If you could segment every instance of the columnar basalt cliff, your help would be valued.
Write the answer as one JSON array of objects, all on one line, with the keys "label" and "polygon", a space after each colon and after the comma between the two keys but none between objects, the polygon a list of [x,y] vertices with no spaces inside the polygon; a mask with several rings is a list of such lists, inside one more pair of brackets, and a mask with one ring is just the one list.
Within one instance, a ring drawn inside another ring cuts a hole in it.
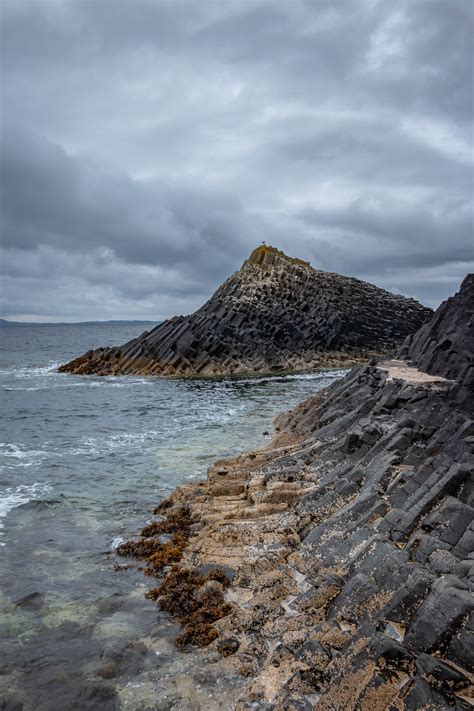
[{"label": "columnar basalt cliff", "polygon": [[[456,296],[446,301],[416,335],[407,339],[394,360],[378,360],[353,370],[344,378],[277,419],[275,440],[265,449],[214,464],[205,482],[180,487],[158,509],[163,516],[144,530],[142,540],[124,546],[117,552],[148,559],[148,572],[162,579],[149,596],[184,623],[180,644],[211,645],[222,658],[221,665],[248,677],[247,689],[235,708],[286,711],[294,709],[361,710],[472,709],[474,541],[474,275],[469,275]],[[176,531],[173,550],[160,542],[160,533]]]},{"label": "columnar basalt cliff", "polygon": [[289,257],[273,247],[261,246],[253,251],[240,270],[228,279],[213,295],[207,303],[192,315],[175,317],[121,346],[91,351],[61,367],[62,372],[103,375],[134,374],[193,376],[308,369],[327,366],[349,365],[365,360],[372,355],[387,353],[420,327],[432,311],[412,299],[393,294],[359,280],[313,269],[308,263]]}]

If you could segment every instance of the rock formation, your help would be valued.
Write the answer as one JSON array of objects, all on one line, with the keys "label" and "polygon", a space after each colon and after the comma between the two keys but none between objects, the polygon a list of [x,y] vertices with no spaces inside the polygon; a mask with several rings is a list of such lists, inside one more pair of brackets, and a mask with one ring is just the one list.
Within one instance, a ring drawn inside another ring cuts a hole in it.
[{"label": "rock formation", "polygon": [[366,360],[372,355],[387,353],[420,327],[432,311],[414,300],[390,293],[360,280],[313,269],[308,263],[288,257],[273,247],[261,246],[253,251],[240,270],[228,279],[199,310],[189,316],[174,317],[120,347],[102,348],[90,352],[60,367],[61,372],[102,375],[137,374],[189,376],[310,369],[325,366],[349,365]]},{"label": "rock formation", "polygon": [[[275,440],[265,449],[216,463],[209,471],[207,481],[181,486],[158,508],[165,517],[143,531],[142,548],[118,550],[148,559],[150,574],[162,577],[161,585],[149,594],[159,605],[179,617],[184,625],[181,643],[210,644],[223,667],[247,676],[249,682],[236,708],[281,711],[312,709],[339,711],[441,709],[472,709],[474,541],[474,274],[465,278],[459,293],[443,304],[424,327],[407,339],[394,360],[378,360],[354,369],[345,377],[277,419]],[[166,556],[155,534],[181,518],[188,522],[176,553]]]}]

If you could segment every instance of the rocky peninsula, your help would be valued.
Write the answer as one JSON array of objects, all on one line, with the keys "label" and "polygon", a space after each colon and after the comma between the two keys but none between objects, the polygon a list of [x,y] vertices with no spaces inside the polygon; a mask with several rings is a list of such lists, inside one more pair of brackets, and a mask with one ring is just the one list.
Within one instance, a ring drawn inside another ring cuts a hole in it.
[{"label": "rocky peninsula", "polygon": [[263,245],[254,250],[241,269],[224,282],[204,305],[192,315],[171,318],[122,346],[92,350],[59,368],[60,372],[102,375],[140,374],[174,376],[202,376],[306,370],[322,367],[349,366],[389,352],[422,325],[432,312],[413,299],[391,293],[360,280],[314,269],[309,263],[289,257],[274,247]]},{"label": "rocky peninsula", "polygon": [[208,646],[224,669],[246,676],[248,683],[235,708],[283,711],[314,709],[338,711],[472,709],[474,541],[474,275],[468,275],[457,294],[446,301],[416,334],[407,338],[393,359],[372,360],[276,420],[274,440],[267,448],[215,463],[204,482],[181,486],[156,509],[157,518],[142,530],[140,539],[123,544],[117,552],[124,556],[134,555],[147,566],[146,573],[159,579],[147,596],[182,622],[179,647]]}]

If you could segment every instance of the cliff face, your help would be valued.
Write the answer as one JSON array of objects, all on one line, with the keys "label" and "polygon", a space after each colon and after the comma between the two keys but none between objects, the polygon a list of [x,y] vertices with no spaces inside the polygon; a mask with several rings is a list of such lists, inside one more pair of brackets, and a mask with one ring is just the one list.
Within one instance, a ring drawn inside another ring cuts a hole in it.
[{"label": "cliff face", "polygon": [[[178,616],[184,624],[184,641],[209,642],[225,657],[219,664],[248,677],[248,685],[236,708],[350,710],[472,709],[474,542],[474,326],[474,278],[465,278],[460,293],[443,304],[425,326],[402,346],[397,360],[375,361],[351,371],[347,376],[276,420],[277,436],[268,448],[214,464],[206,482],[179,487],[160,509],[167,521],[185,514],[190,528],[173,560],[180,561],[151,595],[158,605]],[[163,551],[150,529],[143,532],[157,557],[150,557],[146,548],[135,549],[136,556],[148,558],[151,575],[163,576]],[[232,581],[226,589],[216,574],[205,580],[201,573],[217,563]],[[204,602],[210,595],[215,604],[211,612]]]},{"label": "cliff face", "polygon": [[432,318],[416,333],[407,338],[400,351],[400,356],[409,358],[421,369],[431,373],[438,373],[448,378],[452,378],[463,381],[464,377],[469,377],[469,372],[472,367],[474,348],[474,275],[468,274],[461,286],[460,293],[443,303]]},{"label": "cliff face", "polygon": [[206,375],[305,369],[354,363],[376,354],[387,353],[421,325],[432,312],[414,300],[390,293],[362,281],[313,269],[308,263],[288,257],[274,248],[262,246],[253,251],[240,270],[228,279],[200,309],[190,316],[172,318],[122,346],[91,351],[61,367],[59,371],[83,374],[99,374]]}]

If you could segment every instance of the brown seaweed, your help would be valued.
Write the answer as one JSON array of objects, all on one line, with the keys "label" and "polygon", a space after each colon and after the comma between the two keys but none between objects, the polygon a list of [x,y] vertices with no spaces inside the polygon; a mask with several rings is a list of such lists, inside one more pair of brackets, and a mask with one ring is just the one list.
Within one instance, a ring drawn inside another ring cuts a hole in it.
[{"label": "brown seaweed", "polygon": [[[178,566],[191,533],[192,518],[188,506],[174,507],[166,500],[155,509],[155,513],[164,512],[164,518],[150,523],[141,530],[141,540],[124,542],[116,549],[119,555],[145,559],[148,564],[144,571],[146,575],[158,577],[167,566],[172,566],[159,585],[146,593],[145,597],[156,602],[160,609],[169,613],[178,619],[183,625],[183,631],[176,641],[177,647],[183,647],[187,645],[206,646],[218,637],[218,633],[211,625],[216,621],[232,613],[233,607],[225,602],[223,591],[230,583],[230,579],[222,569],[214,568],[205,573]],[[171,534],[171,541],[162,544],[157,537],[164,534]]]}]

